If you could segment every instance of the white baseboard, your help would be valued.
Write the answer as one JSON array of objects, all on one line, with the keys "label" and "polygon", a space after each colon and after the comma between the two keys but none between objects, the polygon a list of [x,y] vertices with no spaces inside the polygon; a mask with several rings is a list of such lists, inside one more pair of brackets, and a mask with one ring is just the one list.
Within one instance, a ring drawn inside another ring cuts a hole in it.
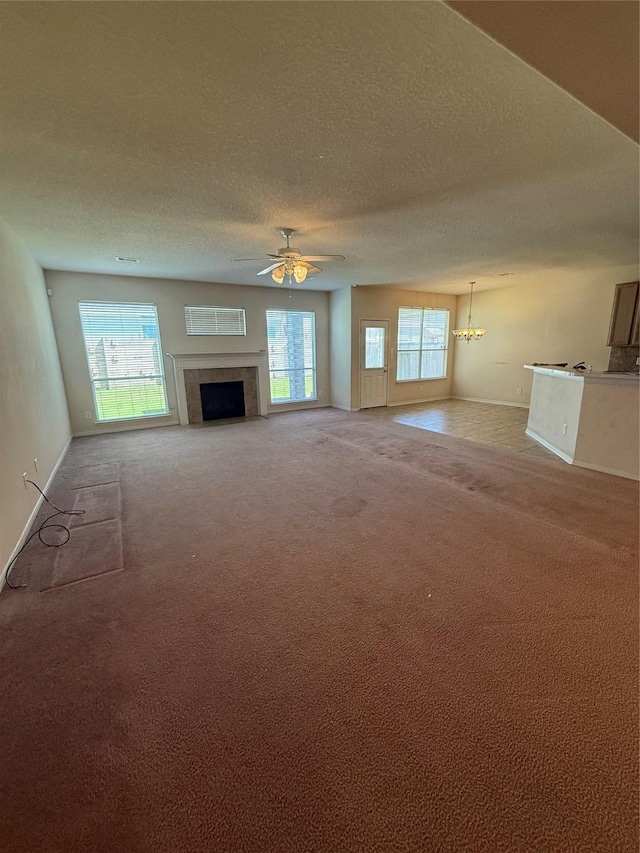
[{"label": "white baseboard", "polygon": [[640,476],[629,472],[617,469],[600,466],[574,459],[573,463],[575,466],[599,472],[621,477],[636,481],[640,480]]},{"label": "white baseboard", "polygon": [[445,396],[440,396],[417,399],[397,402],[391,402],[386,405],[389,407],[394,407],[425,403],[446,400],[451,399],[450,394]]},{"label": "white baseboard", "polygon": [[[16,555],[22,547],[30,531],[36,517],[44,500],[44,496],[40,495],[24,527],[19,539],[10,555],[8,560],[0,573],[0,594],[4,587],[8,568]],[[70,436],[57,461],[42,491],[47,493],[66,455],[72,440],[72,436]]]},{"label": "white baseboard", "polygon": [[519,403],[483,398],[477,398],[473,397],[452,395],[450,399],[467,401],[514,407],[529,409],[529,403]]},{"label": "white baseboard", "polygon": [[349,406],[345,406],[334,403],[333,404],[332,402],[331,407],[337,409],[350,412],[353,411],[357,411],[360,409],[353,409]]},{"label": "white baseboard", "polygon": [[541,437],[531,429],[527,428],[525,434],[569,464],[579,464],[574,462],[574,458],[560,450]]},{"label": "white baseboard", "polygon": [[73,433],[74,438],[78,437],[97,436],[105,434],[109,434],[132,431],[143,429],[159,428],[167,426],[179,426],[180,424],[178,420],[172,420],[161,424],[139,424],[117,428],[101,428],[97,430],[78,432]]},{"label": "white baseboard", "polygon": [[278,404],[270,404],[267,408],[263,416],[275,415],[275,414],[287,412],[306,411],[314,409],[328,408],[332,407],[331,404],[319,399],[306,403],[298,401],[298,402]]},{"label": "white baseboard", "polygon": [[575,466],[595,471],[636,481],[640,480],[640,476],[623,470],[597,465],[582,461],[563,452],[528,428],[524,431],[527,435],[566,462]]}]

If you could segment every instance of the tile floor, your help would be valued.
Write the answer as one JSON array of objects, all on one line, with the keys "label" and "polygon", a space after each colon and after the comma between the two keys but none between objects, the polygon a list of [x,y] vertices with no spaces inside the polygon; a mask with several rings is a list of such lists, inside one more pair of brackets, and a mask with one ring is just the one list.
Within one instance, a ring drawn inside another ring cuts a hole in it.
[{"label": "tile floor", "polygon": [[557,457],[524,434],[528,417],[528,409],[509,406],[458,400],[445,400],[403,406],[374,408],[361,410],[361,414],[389,419],[402,424],[422,429],[434,431],[481,443],[488,444],[507,450],[559,461]]}]

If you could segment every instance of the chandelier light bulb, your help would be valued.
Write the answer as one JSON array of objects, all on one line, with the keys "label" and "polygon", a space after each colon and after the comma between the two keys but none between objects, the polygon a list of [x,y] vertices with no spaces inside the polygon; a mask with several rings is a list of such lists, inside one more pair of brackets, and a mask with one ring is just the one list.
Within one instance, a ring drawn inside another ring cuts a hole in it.
[{"label": "chandelier light bulb", "polygon": [[282,284],[284,280],[285,272],[284,265],[275,268],[272,272],[272,278],[277,284]]}]

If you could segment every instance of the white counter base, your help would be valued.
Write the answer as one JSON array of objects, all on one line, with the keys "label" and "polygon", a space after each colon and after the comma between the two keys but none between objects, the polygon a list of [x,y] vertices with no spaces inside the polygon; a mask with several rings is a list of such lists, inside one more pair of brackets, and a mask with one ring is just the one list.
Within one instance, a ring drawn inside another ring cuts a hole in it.
[{"label": "white counter base", "polygon": [[557,448],[528,428],[524,431],[528,436],[566,462],[580,467],[634,480],[638,480],[639,477],[623,470],[610,468],[577,460]]},{"label": "white counter base", "polygon": [[640,480],[639,397],[639,382],[637,376],[620,374],[585,374],[566,370],[526,365],[534,374],[529,417],[526,434],[569,464],[634,480]]}]

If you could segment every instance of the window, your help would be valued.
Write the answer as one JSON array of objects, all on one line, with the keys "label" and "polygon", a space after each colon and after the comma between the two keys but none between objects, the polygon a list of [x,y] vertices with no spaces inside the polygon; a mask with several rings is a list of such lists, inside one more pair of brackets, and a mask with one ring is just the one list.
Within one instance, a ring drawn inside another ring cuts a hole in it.
[{"label": "window", "polygon": [[168,411],[163,365],[156,306],[151,304],[96,302],[79,302],[79,311],[98,422],[165,415]]},{"label": "window", "polygon": [[204,306],[185,306],[185,316],[187,335],[211,335],[242,336],[246,335],[246,326],[245,309],[239,308]]},{"label": "window", "polygon": [[449,311],[444,309],[400,308],[398,319],[397,375],[397,381],[446,378]]},{"label": "window", "polygon": [[385,333],[386,327],[379,327],[367,326],[365,329],[365,338],[364,343],[365,349],[364,368],[369,369],[384,368],[385,364]]},{"label": "window", "polygon": [[315,314],[311,312],[283,311],[266,311],[271,400],[272,403],[287,403],[316,399],[315,338]]}]

